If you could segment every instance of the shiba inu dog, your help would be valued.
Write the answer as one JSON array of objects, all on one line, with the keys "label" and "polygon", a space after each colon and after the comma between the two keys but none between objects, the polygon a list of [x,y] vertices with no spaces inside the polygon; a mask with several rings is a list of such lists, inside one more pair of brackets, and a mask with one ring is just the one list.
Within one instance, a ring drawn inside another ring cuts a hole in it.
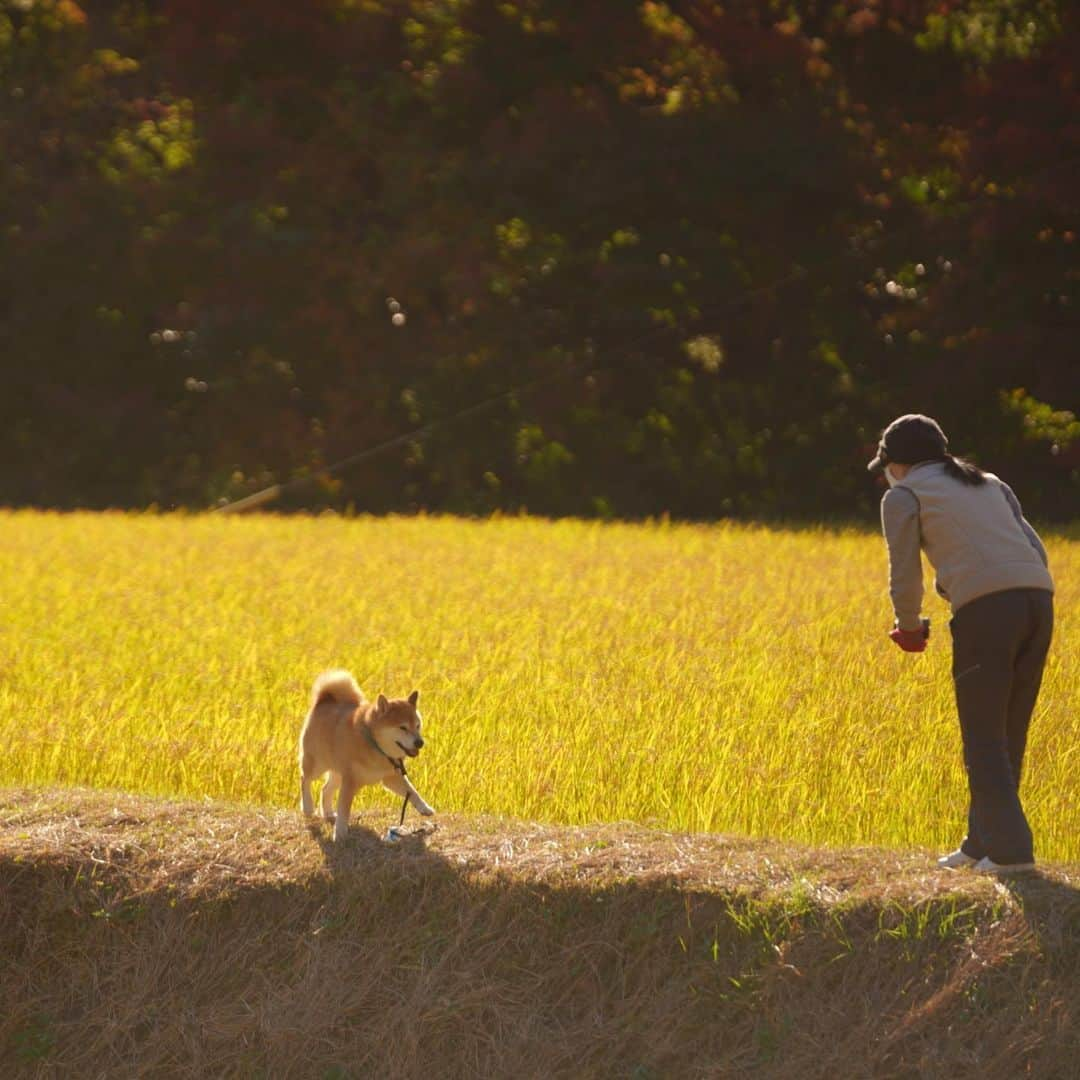
[{"label": "shiba inu dog", "polygon": [[[311,816],[315,810],[310,786],[313,779],[326,776],[321,795],[323,818],[334,823],[334,841],[341,841],[347,836],[350,807],[358,787],[379,782],[392,792],[406,798],[419,813],[430,817],[434,812],[404,775],[404,758],[415,758],[425,743],[421,735],[421,717],[417,707],[419,692],[414,690],[407,699],[388,700],[382,693],[374,704],[367,701],[349,671],[331,670],[319,675],[312,688],[311,704],[300,734],[299,749],[301,805],[304,815]],[[332,804],[337,794],[336,816]]]}]

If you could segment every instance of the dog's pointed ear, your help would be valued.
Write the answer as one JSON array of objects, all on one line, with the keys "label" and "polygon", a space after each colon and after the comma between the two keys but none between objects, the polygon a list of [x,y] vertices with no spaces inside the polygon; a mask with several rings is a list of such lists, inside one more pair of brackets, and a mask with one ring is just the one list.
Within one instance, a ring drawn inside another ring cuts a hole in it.
[{"label": "dog's pointed ear", "polygon": [[408,700],[409,704],[415,708],[418,702],[419,696],[419,690],[414,690],[409,694]]},{"label": "dog's pointed ear", "polygon": [[377,712],[381,714],[381,713],[385,712],[389,705],[388,699],[386,698],[384,694],[380,693],[377,699]]}]

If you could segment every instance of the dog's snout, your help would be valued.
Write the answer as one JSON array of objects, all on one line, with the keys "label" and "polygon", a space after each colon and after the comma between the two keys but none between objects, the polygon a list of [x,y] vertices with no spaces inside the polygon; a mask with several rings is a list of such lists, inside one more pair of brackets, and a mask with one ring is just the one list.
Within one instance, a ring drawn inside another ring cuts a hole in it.
[{"label": "dog's snout", "polygon": [[418,749],[422,748],[424,745],[424,740],[421,736],[417,735],[415,741],[415,748]]}]

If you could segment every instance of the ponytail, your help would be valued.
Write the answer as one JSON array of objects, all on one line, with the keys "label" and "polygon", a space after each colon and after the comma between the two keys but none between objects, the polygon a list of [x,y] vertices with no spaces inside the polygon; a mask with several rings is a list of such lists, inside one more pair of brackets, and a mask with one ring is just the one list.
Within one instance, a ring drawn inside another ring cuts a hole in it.
[{"label": "ponytail", "polygon": [[974,464],[946,453],[943,459],[945,471],[951,477],[969,486],[979,486],[986,483],[986,477],[983,471]]}]

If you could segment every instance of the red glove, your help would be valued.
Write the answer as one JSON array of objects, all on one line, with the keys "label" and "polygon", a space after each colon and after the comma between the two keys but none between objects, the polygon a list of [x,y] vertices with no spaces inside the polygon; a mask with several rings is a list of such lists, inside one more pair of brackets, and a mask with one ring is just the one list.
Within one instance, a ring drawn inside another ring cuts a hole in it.
[{"label": "red glove", "polygon": [[896,627],[889,633],[889,637],[902,649],[907,652],[921,652],[925,650],[929,638],[930,628],[930,620],[923,617],[921,629],[915,631],[905,630]]}]

